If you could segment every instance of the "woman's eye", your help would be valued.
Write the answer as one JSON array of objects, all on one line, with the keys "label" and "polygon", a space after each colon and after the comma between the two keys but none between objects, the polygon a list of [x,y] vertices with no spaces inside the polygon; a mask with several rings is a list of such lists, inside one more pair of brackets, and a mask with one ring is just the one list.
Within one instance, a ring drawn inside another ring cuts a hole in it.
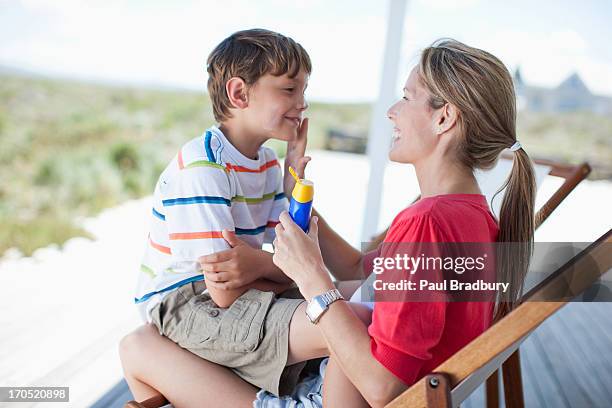
[{"label": "woman's eye", "polygon": [[292,92],[293,92],[295,88],[285,88],[285,91]]},{"label": "woman's eye", "polygon": [[404,96],[401,98],[405,100],[408,101],[408,98],[405,96]]}]

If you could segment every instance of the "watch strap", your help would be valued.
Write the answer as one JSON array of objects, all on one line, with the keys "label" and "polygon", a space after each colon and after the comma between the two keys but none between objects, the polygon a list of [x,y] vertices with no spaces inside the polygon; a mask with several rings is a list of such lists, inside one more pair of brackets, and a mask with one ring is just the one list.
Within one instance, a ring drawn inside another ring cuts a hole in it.
[{"label": "watch strap", "polygon": [[322,315],[328,310],[329,306],[334,302],[338,300],[343,300],[344,298],[341,294],[338,289],[332,289],[322,294],[317,296],[316,296],[309,301],[307,306],[306,313],[311,322],[316,324]]}]

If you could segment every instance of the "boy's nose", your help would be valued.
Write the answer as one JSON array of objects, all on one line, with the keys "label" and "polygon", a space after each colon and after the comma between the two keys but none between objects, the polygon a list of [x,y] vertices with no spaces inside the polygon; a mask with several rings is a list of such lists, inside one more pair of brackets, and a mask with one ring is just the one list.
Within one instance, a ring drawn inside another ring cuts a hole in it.
[{"label": "boy's nose", "polygon": [[303,110],[301,111],[308,109],[309,105],[305,98],[303,98],[298,105],[298,109]]}]

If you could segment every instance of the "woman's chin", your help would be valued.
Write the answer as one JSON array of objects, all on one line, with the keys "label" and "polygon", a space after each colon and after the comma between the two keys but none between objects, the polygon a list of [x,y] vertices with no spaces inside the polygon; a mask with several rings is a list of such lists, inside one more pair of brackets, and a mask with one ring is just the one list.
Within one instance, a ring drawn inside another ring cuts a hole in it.
[{"label": "woman's chin", "polygon": [[401,153],[396,150],[393,146],[391,146],[391,150],[389,150],[389,161],[395,162],[398,163],[403,163],[402,157]]},{"label": "woman's chin", "polygon": [[396,148],[395,150],[392,146],[388,154],[389,161],[393,162],[402,163],[408,163],[407,159],[404,154],[403,156]]}]

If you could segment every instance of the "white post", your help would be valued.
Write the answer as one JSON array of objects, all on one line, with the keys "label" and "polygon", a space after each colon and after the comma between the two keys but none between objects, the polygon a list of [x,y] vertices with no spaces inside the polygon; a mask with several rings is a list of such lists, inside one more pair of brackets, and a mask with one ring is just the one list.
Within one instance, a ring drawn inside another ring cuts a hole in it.
[{"label": "white post", "polygon": [[407,0],[389,0],[389,12],[382,71],[378,98],[375,104],[368,137],[367,152],[370,164],[370,175],[367,189],[365,210],[361,238],[362,242],[369,241],[377,231],[379,216],[385,167],[388,159],[388,152],[391,140],[392,125],[386,116],[386,112],[395,99],[395,95],[400,54],[406,5]]}]

